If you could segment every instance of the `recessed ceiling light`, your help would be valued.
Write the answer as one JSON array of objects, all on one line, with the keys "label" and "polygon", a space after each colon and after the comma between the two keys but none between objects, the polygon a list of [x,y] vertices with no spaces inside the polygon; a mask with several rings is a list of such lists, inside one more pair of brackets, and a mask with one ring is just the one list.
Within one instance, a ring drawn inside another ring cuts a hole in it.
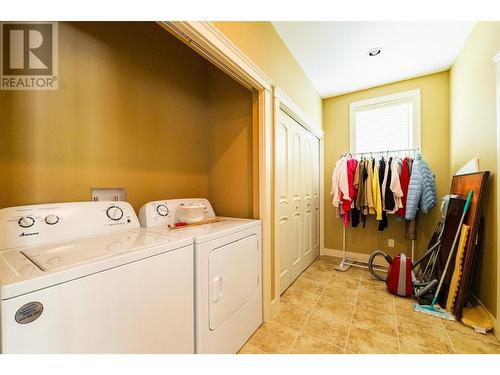
[{"label": "recessed ceiling light", "polygon": [[368,51],[368,55],[371,57],[379,55],[382,51],[382,49],[377,47],[378,48],[373,48]]}]

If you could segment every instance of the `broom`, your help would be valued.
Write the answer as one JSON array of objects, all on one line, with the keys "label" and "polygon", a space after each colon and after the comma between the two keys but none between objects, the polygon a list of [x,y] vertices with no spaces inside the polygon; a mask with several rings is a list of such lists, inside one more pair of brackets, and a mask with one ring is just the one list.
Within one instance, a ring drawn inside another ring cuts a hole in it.
[{"label": "broom", "polygon": [[443,309],[438,305],[436,305],[438,297],[440,291],[446,275],[457,242],[460,234],[461,228],[472,199],[473,193],[474,192],[470,191],[467,198],[457,231],[455,235],[453,243],[443,272],[440,281],[433,298],[431,305],[426,305],[414,304],[413,307],[414,311],[437,317],[444,319],[451,320],[455,320],[455,317],[449,312]]}]

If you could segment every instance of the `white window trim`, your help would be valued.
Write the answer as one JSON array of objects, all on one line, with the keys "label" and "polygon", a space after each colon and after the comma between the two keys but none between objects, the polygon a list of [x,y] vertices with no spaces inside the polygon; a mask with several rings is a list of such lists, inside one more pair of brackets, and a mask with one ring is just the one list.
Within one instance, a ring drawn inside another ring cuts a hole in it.
[{"label": "white window trim", "polygon": [[[411,102],[413,105],[413,120],[411,125],[412,143],[411,148],[421,148],[421,106],[420,89],[415,89],[394,94],[377,97],[350,103],[349,109],[350,123],[350,137],[349,141],[351,154],[356,152],[356,136],[355,113],[361,109],[374,108],[380,107],[389,104],[407,103]],[[376,151],[385,151],[382,146],[380,150],[373,150]]]}]

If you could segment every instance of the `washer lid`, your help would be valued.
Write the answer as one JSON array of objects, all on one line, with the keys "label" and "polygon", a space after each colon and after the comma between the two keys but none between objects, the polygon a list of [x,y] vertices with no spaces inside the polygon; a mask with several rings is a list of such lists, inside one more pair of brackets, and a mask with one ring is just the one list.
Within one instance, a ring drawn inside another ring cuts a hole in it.
[{"label": "washer lid", "polygon": [[193,238],[189,236],[163,231],[151,231],[144,229],[134,229],[109,235],[89,237],[39,246],[33,246],[0,251],[0,299],[6,299],[62,283],[156,255],[186,247],[192,248]]},{"label": "washer lid", "polygon": [[228,235],[252,228],[260,225],[262,221],[258,220],[242,219],[221,217],[222,221],[190,227],[176,229],[171,232],[176,232],[188,234],[194,237],[194,243],[197,244],[209,241]]},{"label": "washer lid", "polygon": [[[43,271],[53,271],[79,264],[115,256],[119,254],[136,250],[145,247],[167,242],[172,242],[175,238],[165,233],[159,232],[152,232],[139,229],[135,229],[108,235],[92,237],[84,239],[67,241],[57,244],[53,244],[28,248],[18,250]],[[177,243],[174,247],[178,247]]]}]

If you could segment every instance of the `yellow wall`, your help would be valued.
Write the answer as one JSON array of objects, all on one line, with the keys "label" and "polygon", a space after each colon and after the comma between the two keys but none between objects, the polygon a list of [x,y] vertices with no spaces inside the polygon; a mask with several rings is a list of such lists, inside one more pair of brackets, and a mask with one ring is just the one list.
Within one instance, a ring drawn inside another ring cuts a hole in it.
[{"label": "yellow wall", "polygon": [[498,288],[497,272],[498,254],[497,243],[496,182],[497,161],[495,91],[496,86],[495,65],[492,60],[500,48],[500,22],[481,22],[476,25],[452,67],[450,74],[450,125],[451,173],[455,172],[464,164],[473,157],[478,157],[481,170],[488,170],[492,172],[485,199],[484,214],[486,222],[484,248],[479,258],[475,281],[473,287],[480,299],[493,315],[497,315],[497,300]]},{"label": "yellow wall", "polygon": [[[145,202],[158,199],[185,197],[209,197],[209,166],[214,166],[214,160],[209,158],[209,149],[223,162],[227,151],[232,159],[230,168],[248,168],[248,142],[238,139],[246,136],[236,133],[237,147],[226,137],[227,143],[210,144],[206,141],[218,128],[211,129],[209,102],[210,84],[231,91],[233,104],[239,105],[225,112],[222,104],[218,104],[218,126],[227,125],[220,131],[228,132],[231,123],[237,124],[239,132],[244,132],[243,122],[247,123],[252,102],[251,92],[237,87],[233,80],[221,73],[216,73],[209,63],[155,23],[90,23],[59,23],[59,91],[0,91],[0,207],[38,203],[89,200],[91,187],[127,187],[129,200],[137,210]],[[247,216],[251,178],[240,181],[238,187],[245,186],[232,202],[240,216]],[[216,207],[223,207],[225,197],[214,197]],[[242,121],[232,121],[240,115]]]},{"label": "yellow wall", "polygon": [[[437,193],[439,198],[448,192],[450,187],[449,156],[449,120],[448,116],[449,104],[448,90],[449,82],[449,76],[448,71],[434,74],[326,99],[323,103],[323,111],[325,138],[325,247],[340,250],[342,246],[342,227],[341,220],[336,218],[329,194],[331,187],[331,175],[335,164],[341,153],[349,152],[349,106],[350,102],[421,88],[421,120],[422,152],[423,158],[428,162],[436,177]],[[370,214],[366,228],[347,228],[347,239],[346,246],[348,250],[368,254],[378,249],[394,254],[402,251],[411,252],[411,241],[404,238],[404,224],[389,217],[389,227],[383,232],[377,231],[378,222]],[[428,214],[420,216],[417,231],[417,239],[416,244],[417,254],[423,252],[439,219],[439,205]],[[395,248],[391,249],[386,245],[389,238],[395,239]]]},{"label": "yellow wall", "polygon": [[208,73],[208,105],[210,124],[210,128],[208,136],[208,196],[218,214],[222,216],[249,218],[253,217],[253,154],[252,103],[252,93],[233,80],[225,79],[225,73],[213,66],[209,66]]},{"label": "yellow wall", "polygon": [[319,95],[307,77],[270,22],[226,22],[211,22],[226,36],[248,57],[264,72],[272,79],[273,83],[285,91],[290,98],[299,105],[302,110],[316,122],[319,127],[322,123],[322,102]]}]

